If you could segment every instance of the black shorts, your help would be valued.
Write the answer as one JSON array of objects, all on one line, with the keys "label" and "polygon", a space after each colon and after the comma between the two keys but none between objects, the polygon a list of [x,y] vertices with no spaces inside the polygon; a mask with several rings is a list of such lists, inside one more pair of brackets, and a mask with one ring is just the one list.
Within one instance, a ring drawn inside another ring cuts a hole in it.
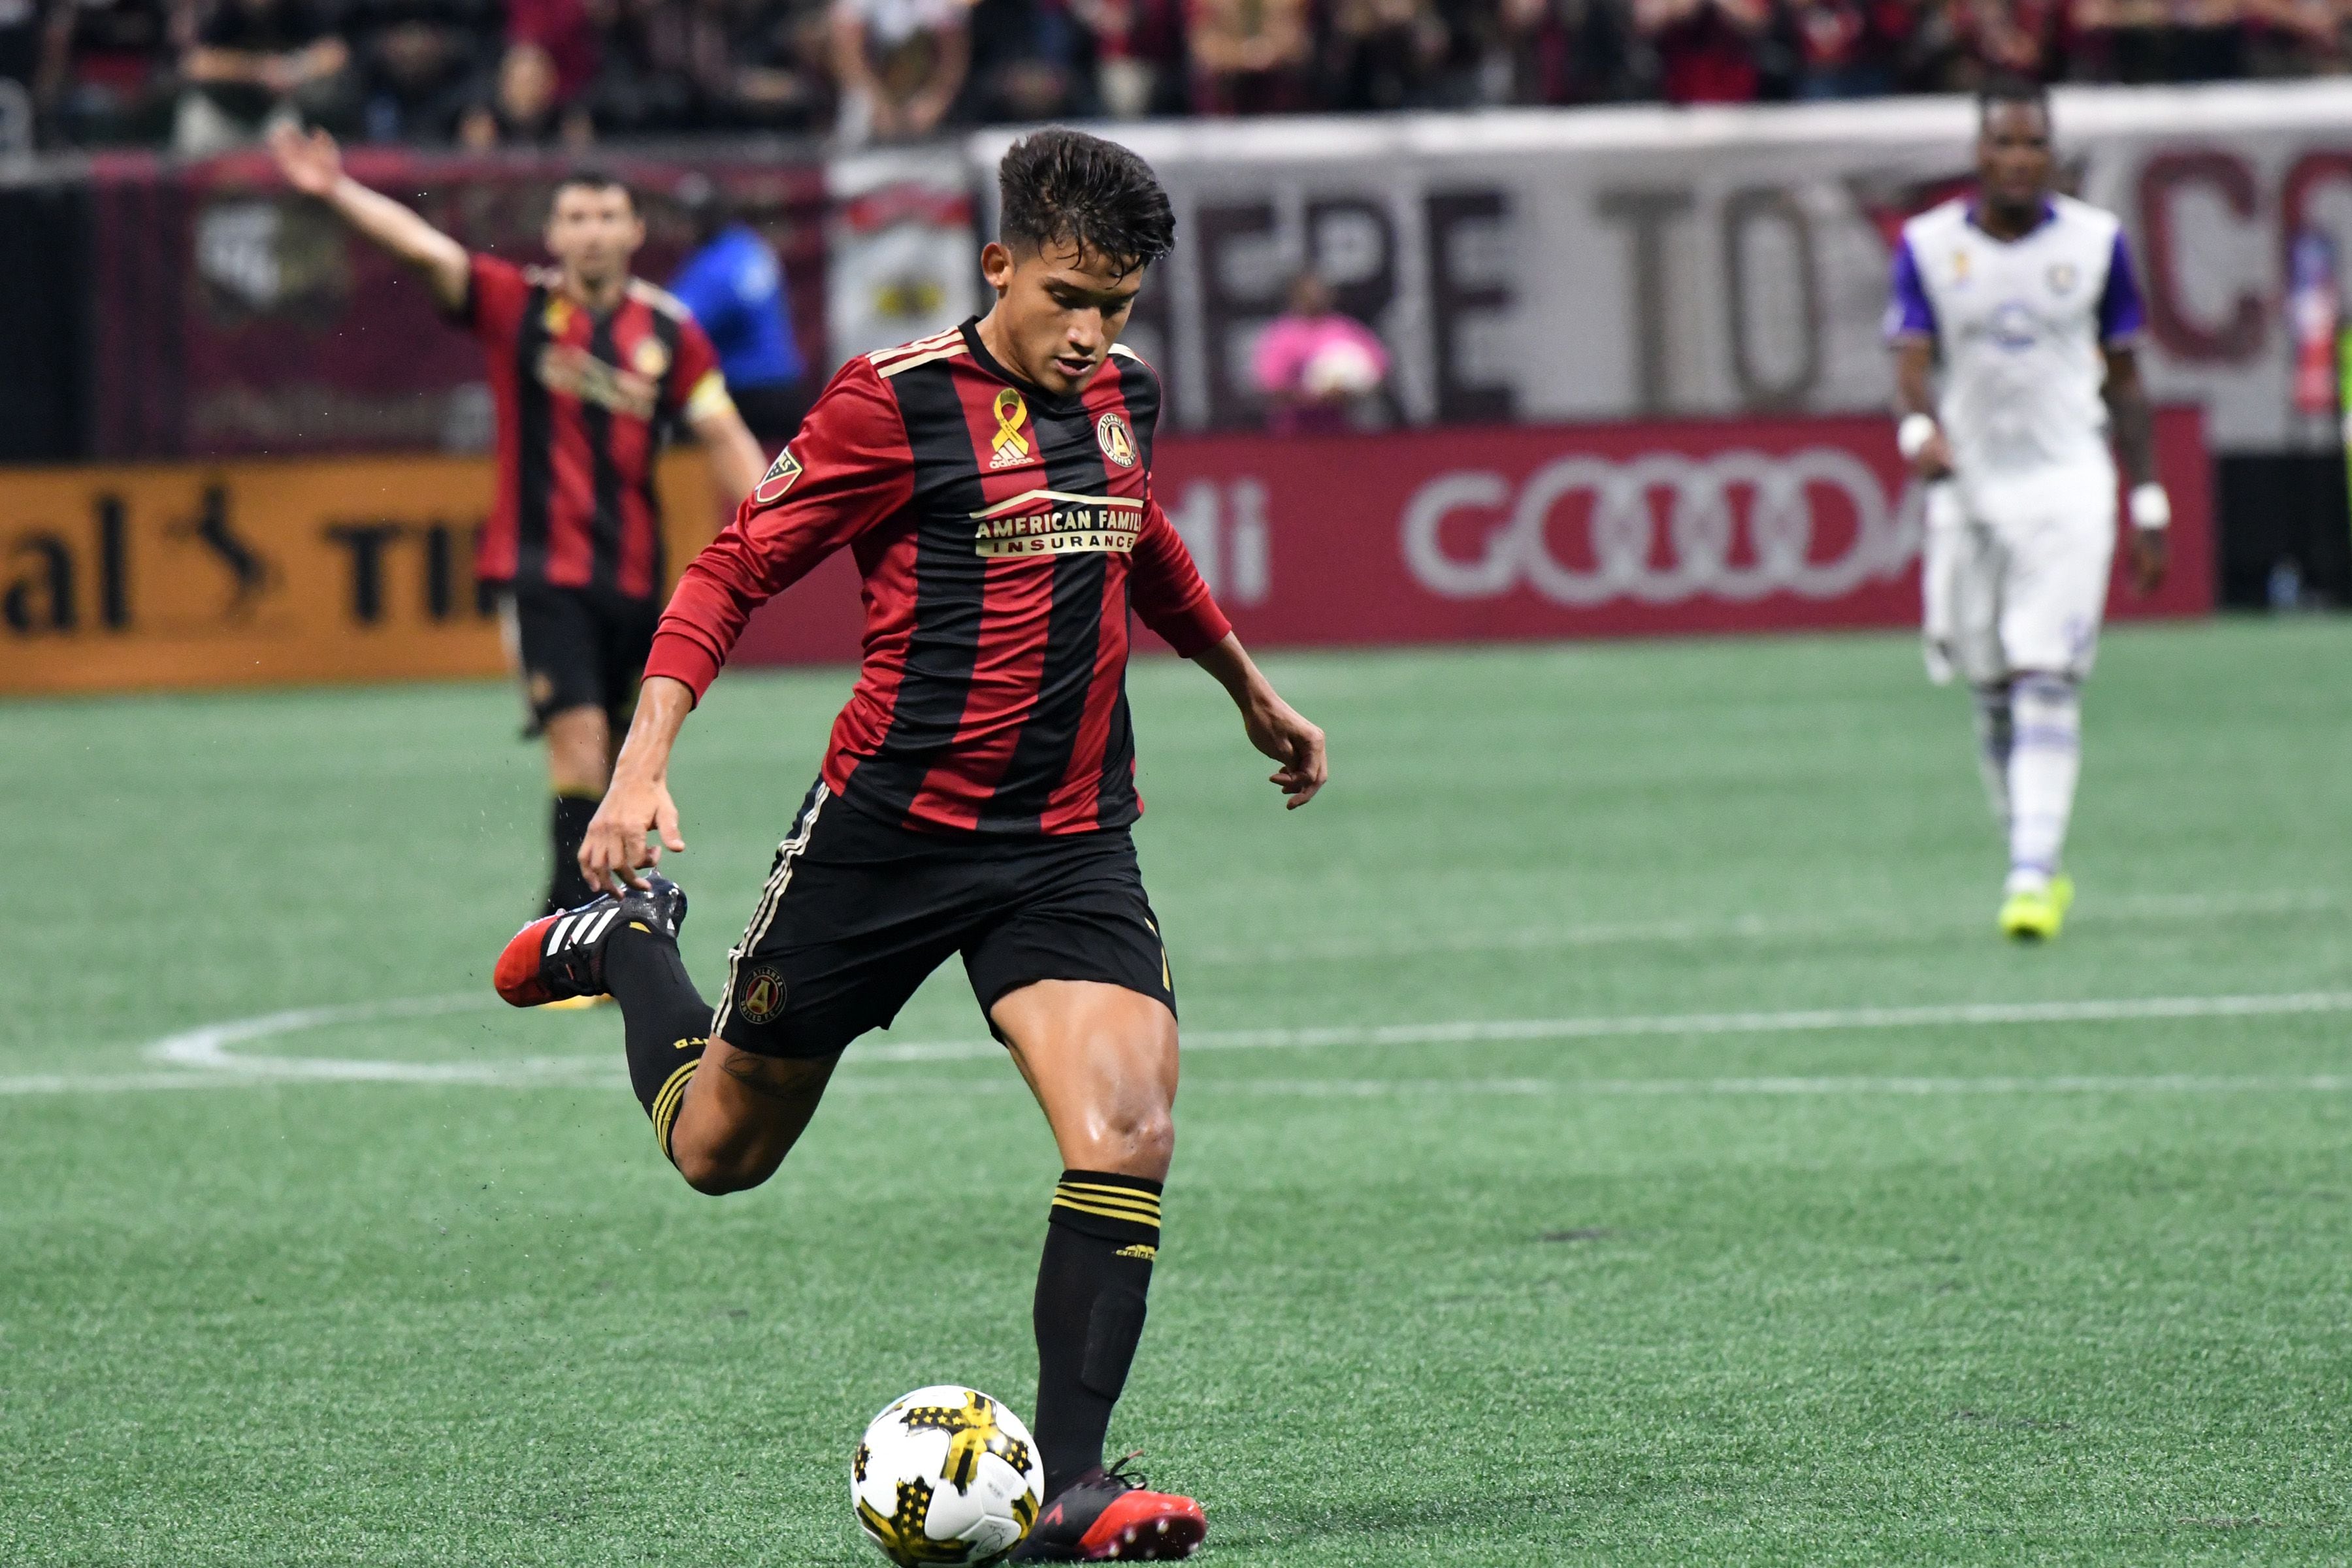
[{"label": "black shorts", "polygon": [[782,847],[742,942],[730,956],[727,993],[719,1005],[712,1032],[740,1049],[777,1058],[831,1056],[869,1029],[887,1026],[923,981],[951,954],[960,952],[984,1019],[997,999],[1036,980],[1065,979],[1113,984],[1175,1006],[1172,976],[1128,830],[1010,838],[921,833],[883,821],[835,798],[822,783],[813,789]]},{"label": "black shorts", "polygon": [[607,591],[519,584],[507,589],[501,606],[509,658],[521,675],[531,723],[528,733],[537,735],[551,715],[580,707],[604,710],[617,736],[628,724],[663,606],[659,599],[639,599]]}]

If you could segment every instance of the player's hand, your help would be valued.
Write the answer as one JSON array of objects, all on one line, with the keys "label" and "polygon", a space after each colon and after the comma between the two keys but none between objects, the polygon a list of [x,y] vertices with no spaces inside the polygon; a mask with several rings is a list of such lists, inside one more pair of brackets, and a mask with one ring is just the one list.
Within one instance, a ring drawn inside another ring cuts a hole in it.
[{"label": "player's hand", "polygon": [[1933,482],[1950,478],[1954,471],[1953,455],[1947,437],[1938,428],[1912,459],[1913,471],[1923,481]]},{"label": "player's hand", "polygon": [[287,184],[305,195],[322,198],[331,194],[343,174],[340,147],[331,135],[320,129],[306,133],[283,122],[273,128],[267,142]]},{"label": "player's hand", "polygon": [[678,814],[664,780],[616,777],[588,826],[577,858],[588,884],[599,893],[647,887],[643,870],[658,864],[663,849],[682,853],[687,847],[680,834]]},{"label": "player's hand", "polygon": [[1325,733],[1269,689],[1257,695],[1244,709],[1244,722],[1249,740],[1263,753],[1282,764],[1270,779],[1288,798],[1286,809],[1296,809],[1310,801],[1328,779]]},{"label": "player's hand", "polygon": [[2143,595],[2152,595],[2160,589],[2168,575],[2169,552],[2168,535],[2164,530],[2134,527],[2131,531],[2129,552],[2133,584],[2137,592]]}]

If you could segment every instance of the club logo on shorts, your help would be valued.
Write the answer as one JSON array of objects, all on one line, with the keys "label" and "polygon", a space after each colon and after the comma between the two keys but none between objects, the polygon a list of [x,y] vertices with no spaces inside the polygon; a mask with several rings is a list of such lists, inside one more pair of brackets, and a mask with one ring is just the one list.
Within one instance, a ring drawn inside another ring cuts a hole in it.
[{"label": "club logo on shorts", "polygon": [[992,440],[992,457],[989,467],[993,470],[1025,463],[1030,460],[1032,448],[1030,441],[1022,429],[1028,412],[1022,395],[1017,390],[1008,387],[998,394],[992,407],[998,427]]},{"label": "club logo on shorts", "polygon": [[2077,269],[2070,263],[2061,261],[2053,264],[2049,268],[2047,277],[2048,283],[2053,291],[2059,294],[2065,294],[2074,288],[2078,279]]},{"label": "club logo on shorts", "polygon": [[671,362],[669,352],[657,338],[648,336],[641,340],[632,352],[631,363],[637,373],[650,379],[658,379],[668,368]]},{"label": "club logo on shorts", "polygon": [[753,969],[743,985],[738,1010],[749,1023],[764,1026],[775,1020],[784,1011],[787,991],[784,976],[772,966],[762,964]]},{"label": "club logo on shorts", "polygon": [[1108,459],[1122,468],[1131,468],[1137,461],[1137,448],[1128,424],[1118,412],[1105,413],[1097,423],[1096,433],[1098,446]]},{"label": "club logo on shorts", "polygon": [[788,449],[780,453],[753,492],[752,499],[756,504],[771,505],[782,500],[804,469],[798,460]]}]

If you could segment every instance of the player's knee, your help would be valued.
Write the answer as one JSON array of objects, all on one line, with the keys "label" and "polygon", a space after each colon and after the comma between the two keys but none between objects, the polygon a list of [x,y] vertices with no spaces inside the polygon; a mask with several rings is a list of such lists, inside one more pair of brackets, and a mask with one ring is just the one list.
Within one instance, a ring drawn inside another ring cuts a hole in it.
[{"label": "player's knee", "polygon": [[672,1149],[672,1162],[688,1186],[702,1195],[719,1196],[748,1190],[762,1184],[772,1173],[778,1163],[726,1151],[684,1146]]},{"label": "player's knee", "polygon": [[1105,1163],[1100,1168],[1158,1179],[1171,1163],[1175,1134],[1171,1110],[1163,1103],[1139,1103],[1116,1105],[1103,1119],[1099,1131],[1099,1143]]}]

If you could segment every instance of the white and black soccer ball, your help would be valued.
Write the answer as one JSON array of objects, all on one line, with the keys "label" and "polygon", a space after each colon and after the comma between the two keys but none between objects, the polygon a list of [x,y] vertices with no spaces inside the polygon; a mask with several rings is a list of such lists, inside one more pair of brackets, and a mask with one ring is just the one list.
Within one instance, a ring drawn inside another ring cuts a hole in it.
[{"label": "white and black soccer ball", "polygon": [[852,1500],[858,1521],[884,1554],[905,1568],[921,1564],[985,1564],[997,1561],[1024,1540],[1042,1506],[1042,1462],[1028,1429],[1008,1407],[982,1393],[957,1384],[920,1388],[894,1402],[873,1419],[856,1449],[851,1465]]}]

